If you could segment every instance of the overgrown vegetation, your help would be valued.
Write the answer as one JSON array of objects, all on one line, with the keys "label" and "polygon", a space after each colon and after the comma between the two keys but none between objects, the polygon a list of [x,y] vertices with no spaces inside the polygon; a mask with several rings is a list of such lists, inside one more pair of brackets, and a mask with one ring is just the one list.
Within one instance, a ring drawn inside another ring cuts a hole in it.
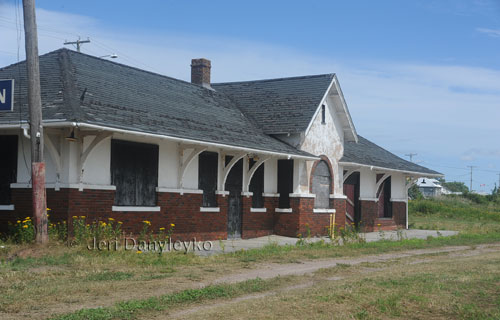
[{"label": "overgrown vegetation", "polygon": [[[32,314],[40,312],[48,314],[73,312],[82,307],[91,308],[96,305],[111,306],[95,311],[82,311],[82,315],[96,315],[88,318],[100,319],[99,313],[117,315],[125,309],[116,308],[116,303],[133,300],[142,295],[146,300],[154,296],[153,304],[146,302],[137,302],[138,310],[153,310],[152,306],[166,298],[157,298],[179,293],[229,274],[250,268],[256,268],[261,263],[295,263],[310,259],[348,257],[454,245],[467,245],[472,246],[500,241],[500,209],[495,201],[479,202],[463,197],[448,197],[435,200],[410,200],[410,223],[413,228],[459,230],[461,234],[451,237],[420,239],[405,239],[401,237],[396,241],[365,242],[359,240],[356,230],[347,227],[340,235],[346,245],[340,246],[328,239],[318,242],[308,241],[307,231],[299,245],[280,246],[272,242],[261,248],[207,257],[203,257],[175,252],[164,254],[149,253],[137,254],[133,251],[89,251],[83,246],[69,247],[53,240],[47,247],[36,247],[31,244],[0,243],[0,319],[2,313],[12,314],[19,313],[20,318],[33,318]],[[143,237],[169,237],[174,226],[160,230],[152,229],[148,223],[142,222],[148,227]],[[105,226],[99,226],[99,236],[112,237],[117,223],[108,221]],[[80,225],[82,235],[80,239],[83,243],[91,224],[83,226],[81,216],[72,220]],[[20,225],[30,225],[29,221],[21,220]],[[384,317],[385,313],[380,313],[378,317]],[[218,295],[217,299],[227,299]],[[395,304],[403,303],[396,299]],[[236,297],[239,293],[227,297]]]},{"label": "overgrown vegetation", "polygon": [[409,216],[410,228],[446,230],[456,230],[465,233],[477,234],[494,233],[500,233],[500,198],[492,196],[483,196],[475,194],[466,194],[463,196],[444,196],[434,199],[422,199],[409,201]]}]

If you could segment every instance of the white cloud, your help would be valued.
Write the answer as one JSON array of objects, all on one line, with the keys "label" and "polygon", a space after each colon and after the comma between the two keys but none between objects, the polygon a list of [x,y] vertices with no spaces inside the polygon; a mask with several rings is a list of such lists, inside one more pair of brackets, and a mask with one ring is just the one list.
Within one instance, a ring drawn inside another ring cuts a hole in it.
[{"label": "white cloud", "polygon": [[[157,30],[116,30],[100,21],[88,17],[38,9],[39,38],[40,52],[45,53],[62,47],[64,40],[90,37],[92,43],[83,45],[82,52],[98,56],[117,53],[119,57],[116,61],[184,80],[190,80],[190,58],[206,57],[212,60],[212,77],[215,82],[258,79],[333,72],[337,73],[354,121],[359,133],[401,155],[410,152],[418,152],[421,159],[458,159],[462,156],[468,156],[467,151],[476,148],[484,150],[498,144],[500,111],[500,70],[456,65],[436,65],[380,61],[336,61],[335,52],[330,56],[318,56],[313,53],[270,44],[218,37],[204,37],[188,34],[174,34]],[[17,42],[14,7],[0,4],[0,29],[2,36],[2,47],[0,51],[0,67],[16,61]],[[24,55],[24,40],[20,39],[21,59]],[[475,158],[485,156],[479,153]]]},{"label": "white cloud", "polygon": [[476,28],[476,31],[486,34],[492,37],[500,37],[500,29],[496,29],[480,28]]}]

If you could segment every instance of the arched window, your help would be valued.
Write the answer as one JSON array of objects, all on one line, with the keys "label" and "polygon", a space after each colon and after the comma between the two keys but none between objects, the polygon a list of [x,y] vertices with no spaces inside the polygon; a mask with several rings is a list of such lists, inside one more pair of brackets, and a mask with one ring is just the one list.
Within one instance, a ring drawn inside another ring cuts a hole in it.
[{"label": "arched window", "polygon": [[312,179],[312,193],[316,194],[315,203],[315,208],[330,208],[330,197],[329,199],[331,188],[332,180],[328,164],[322,159],[317,165],[314,171]]}]

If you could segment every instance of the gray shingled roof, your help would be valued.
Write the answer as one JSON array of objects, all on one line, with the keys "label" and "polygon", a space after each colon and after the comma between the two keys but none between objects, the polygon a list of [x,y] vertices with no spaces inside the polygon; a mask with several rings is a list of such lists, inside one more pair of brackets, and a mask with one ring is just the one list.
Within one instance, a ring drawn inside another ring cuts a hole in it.
[{"label": "gray shingled roof", "polygon": [[[186,82],[97,58],[65,49],[60,49],[40,57],[43,115],[44,120],[59,120],[74,121],[110,127],[226,145],[303,156],[313,156],[308,153],[297,149],[264,133],[262,129],[247,118],[227,95]],[[0,70],[0,78],[15,78],[15,108],[13,113],[0,113],[0,124],[15,122],[21,119],[27,120],[26,81],[25,61]]]},{"label": "gray shingled roof", "polygon": [[405,160],[399,157],[377,145],[361,136],[358,135],[359,141],[358,143],[352,142],[345,142],[344,147],[344,155],[340,162],[343,163],[353,163],[373,166],[410,172],[434,175],[441,175],[440,173],[416,164]]},{"label": "gray shingled roof", "polygon": [[267,134],[299,133],[305,131],[335,75],[334,74],[319,75],[252,81],[224,83],[218,83],[212,85],[215,90],[225,93],[235,101],[244,113],[253,119],[263,130]]}]

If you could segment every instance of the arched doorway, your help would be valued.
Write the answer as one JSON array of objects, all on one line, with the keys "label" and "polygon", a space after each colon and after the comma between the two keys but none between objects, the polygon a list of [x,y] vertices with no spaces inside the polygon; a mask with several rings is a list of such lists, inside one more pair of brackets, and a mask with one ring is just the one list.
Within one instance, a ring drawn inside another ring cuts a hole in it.
[{"label": "arched doorway", "polygon": [[383,183],[380,185],[377,196],[378,200],[378,218],[392,218],[392,213],[391,190],[391,176],[385,179]]},{"label": "arched doorway", "polygon": [[358,227],[361,220],[361,209],[359,197],[360,197],[360,172],[354,172],[348,176],[343,185],[343,191],[347,198],[346,201],[346,218],[350,220]]},{"label": "arched doorway", "polygon": [[328,164],[325,160],[320,160],[314,169],[312,177],[312,187],[311,189],[312,193],[316,195],[315,202],[315,208],[330,208],[330,194],[332,186],[332,179],[330,171]]}]

